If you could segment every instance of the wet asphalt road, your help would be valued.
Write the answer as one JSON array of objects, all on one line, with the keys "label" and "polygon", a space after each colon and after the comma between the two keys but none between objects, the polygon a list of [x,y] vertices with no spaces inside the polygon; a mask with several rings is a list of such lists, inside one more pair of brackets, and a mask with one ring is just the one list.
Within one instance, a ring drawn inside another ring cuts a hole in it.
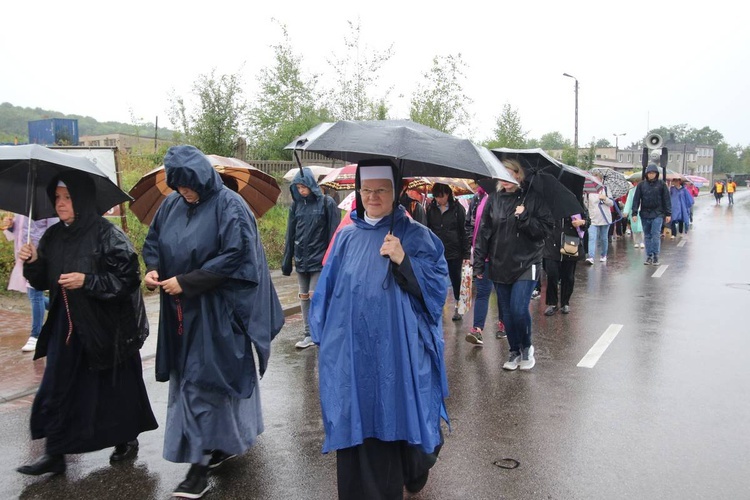
[{"label": "wet asphalt road", "polygon": [[[505,372],[500,368],[507,351],[507,343],[485,334],[485,347],[474,347],[463,340],[472,318],[452,324],[448,307],[445,316],[446,361],[451,394],[447,404],[452,423],[440,459],[419,499],[749,499],[750,491],[750,329],[746,316],[750,303],[750,192],[743,190],[735,196],[736,205],[715,207],[708,195],[701,195],[695,208],[695,226],[687,238],[662,241],[662,267],[643,266],[643,250],[634,249],[629,238],[611,243],[608,263],[579,268],[570,315],[543,316],[544,298],[532,302],[536,367],[530,372]],[[269,370],[260,384],[266,429],[253,449],[213,473],[208,499],[335,499],[335,456],[320,454],[323,435],[317,389],[316,349],[294,350],[293,343],[301,336],[301,318],[293,315],[275,342]],[[70,457],[67,475],[48,478],[29,478],[16,473],[13,468],[42,452],[43,444],[28,441],[29,397],[0,405],[0,498],[167,499],[188,468],[161,459],[163,429],[141,435],[140,457],[133,463],[111,467],[108,463],[109,450]],[[144,375],[158,422],[164,423],[167,386],[153,381],[153,366],[147,362]],[[512,471],[493,464],[504,457],[520,462]],[[604,346],[599,356],[588,354],[594,345]],[[497,310],[491,305],[488,327]]]}]

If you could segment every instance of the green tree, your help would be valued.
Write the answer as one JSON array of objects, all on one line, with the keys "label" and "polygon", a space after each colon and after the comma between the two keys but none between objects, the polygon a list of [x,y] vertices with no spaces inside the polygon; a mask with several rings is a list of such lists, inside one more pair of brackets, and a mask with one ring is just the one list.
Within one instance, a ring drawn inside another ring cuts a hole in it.
[{"label": "green tree", "polygon": [[578,156],[578,152],[572,144],[568,143],[563,149],[562,154],[562,159],[563,163],[573,166],[577,166],[579,162]]},{"label": "green tree", "polygon": [[242,87],[242,80],[239,74],[216,76],[215,69],[209,74],[200,75],[193,85],[192,92],[198,103],[191,107],[183,97],[172,94],[169,115],[172,122],[180,127],[186,142],[197,147],[207,154],[214,154],[231,157],[235,155],[236,147],[247,125],[248,104],[245,99]]},{"label": "green tree", "polygon": [[523,131],[520,118],[518,111],[513,109],[509,103],[506,103],[501,114],[497,119],[495,129],[493,130],[494,136],[484,144],[490,149],[502,147],[513,148],[526,148],[526,140],[525,138],[528,133]]},{"label": "green tree", "polygon": [[316,108],[316,103],[322,99],[317,89],[318,75],[305,76],[302,69],[302,56],[295,54],[285,25],[280,24],[282,32],[282,42],[271,46],[274,52],[274,65],[261,70],[258,77],[260,89],[250,110],[250,150],[252,158],[262,160],[290,160],[293,152],[282,149],[296,137],[323,121],[327,121],[329,117],[325,109]]},{"label": "green tree", "polygon": [[336,76],[336,85],[327,91],[328,109],[335,120],[361,120],[380,119],[387,116],[387,96],[391,89],[387,89],[383,95],[375,97],[377,91],[382,67],[389,61],[393,54],[392,44],[385,50],[381,52],[375,51],[371,52],[361,41],[361,24],[358,20],[356,24],[347,20],[349,27],[348,31],[352,35],[344,37],[346,51],[343,56],[332,55],[328,62]]},{"label": "green tree", "polygon": [[427,72],[423,73],[424,82],[419,84],[412,96],[410,114],[411,120],[444,132],[451,134],[460,126],[465,126],[469,124],[470,116],[466,108],[472,101],[464,92],[462,82],[465,77],[464,71],[465,65],[460,53],[456,55],[435,56],[432,61],[432,68]]},{"label": "green tree", "polygon": [[608,139],[604,138],[596,140],[595,144],[597,148],[611,148],[612,146]]},{"label": "green tree", "polygon": [[550,132],[542,135],[539,141],[539,147],[545,150],[550,150],[563,149],[571,145],[570,141],[565,139],[560,132],[554,131],[556,132]]}]

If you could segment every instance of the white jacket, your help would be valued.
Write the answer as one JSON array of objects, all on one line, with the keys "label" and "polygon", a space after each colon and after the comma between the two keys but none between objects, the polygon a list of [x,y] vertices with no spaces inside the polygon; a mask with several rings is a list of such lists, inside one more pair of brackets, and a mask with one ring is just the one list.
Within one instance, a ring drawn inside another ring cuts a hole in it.
[{"label": "white jacket", "polygon": [[611,207],[614,205],[614,201],[608,197],[603,200],[599,200],[599,193],[588,193],[585,198],[586,206],[588,210],[591,221],[591,225],[602,226],[610,225],[612,221]]}]

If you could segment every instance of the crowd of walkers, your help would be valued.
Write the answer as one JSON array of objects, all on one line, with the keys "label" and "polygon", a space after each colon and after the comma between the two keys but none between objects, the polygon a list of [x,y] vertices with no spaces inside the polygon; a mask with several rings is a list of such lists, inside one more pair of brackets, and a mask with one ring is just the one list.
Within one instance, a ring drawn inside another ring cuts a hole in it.
[{"label": "crowd of walkers", "polygon": [[[606,263],[609,238],[632,232],[634,247],[645,249],[645,263],[658,265],[663,224],[670,226],[672,236],[689,232],[693,192],[679,181],[666,185],[653,164],[646,169],[646,178],[617,201],[598,191],[580,198],[580,213],[555,218],[542,191],[534,188],[518,160],[502,161],[514,180],[479,189],[466,210],[446,184],[434,184],[427,209],[402,193],[396,164],[382,159],[361,162],[355,172],[355,202],[343,221],[334,200],[322,192],[310,170],[302,167],[290,186],[292,196],[282,273],[297,272],[304,333],[296,348],[318,347],[318,377],[325,438],[322,452],[337,452],[337,490],[340,499],[403,498],[403,491],[420,492],[443,445],[442,422],[449,422],[444,399],[448,396],[442,320],[449,284],[454,298],[452,321],[463,320],[458,308],[462,268],[470,267],[476,289],[473,323],[465,340],[481,347],[492,290],[498,303],[496,338],[507,337],[508,353],[503,370],[530,370],[536,365],[529,302],[546,273],[545,315],[569,314],[578,261]],[[174,190],[160,206],[150,226],[142,254],[146,268],[144,285],[161,292],[155,376],[169,384],[163,456],[168,461],[190,464],[185,478],[172,492],[175,497],[200,498],[209,490],[208,472],[249,449],[264,429],[258,381],[268,366],[272,341],[285,323],[252,212],[240,196],[225,185],[204,154],[192,146],[170,147],[164,160],[168,185]],[[28,292],[49,290],[49,314],[43,327],[34,319],[34,358],[47,357],[44,375],[31,411],[31,438],[47,440],[44,455],[17,470],[30,475],[65,472],[67,455],[114,447],[109,460],[114,463],[137,457],[139,435],[157,427],[143,379],[139,350],[149,332],[142,295],[139,258],[124,232],[96,213],[94,183],[84,174],[70,172],[56,177],[46,189],[59,217],[39,239],[17,245],[17,258]],[[616,218],[615,204],[622,205],[623,221]]]}]

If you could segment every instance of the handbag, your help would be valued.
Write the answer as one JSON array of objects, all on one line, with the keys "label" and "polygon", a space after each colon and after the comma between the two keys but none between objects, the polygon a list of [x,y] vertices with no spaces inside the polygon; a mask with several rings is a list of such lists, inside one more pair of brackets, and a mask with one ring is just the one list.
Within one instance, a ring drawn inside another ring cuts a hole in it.
[{"label": "handbag", "polygon": [[560,253],[565,256],[573,257],[578,256],[580,242],[580,238],[577,236],[573,236],[562,233],[561,238],[560,249]]}]

